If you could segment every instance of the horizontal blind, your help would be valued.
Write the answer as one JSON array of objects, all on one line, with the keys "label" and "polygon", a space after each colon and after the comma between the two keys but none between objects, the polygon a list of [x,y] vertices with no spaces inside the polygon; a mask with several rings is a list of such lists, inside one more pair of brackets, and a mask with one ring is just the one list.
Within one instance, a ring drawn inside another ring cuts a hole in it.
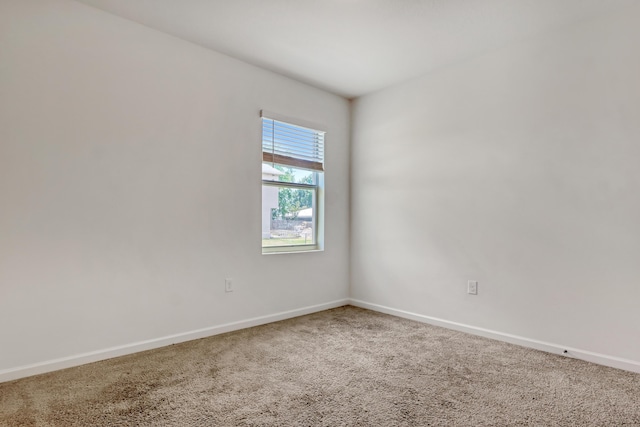
[{"label": "horizontal blind", "polygon": [[263,117],[262,122],[262,141],[263,161],[276,164],[319,171],[324,171],[324,138],[325,132],[294,125],[276,120]]}]

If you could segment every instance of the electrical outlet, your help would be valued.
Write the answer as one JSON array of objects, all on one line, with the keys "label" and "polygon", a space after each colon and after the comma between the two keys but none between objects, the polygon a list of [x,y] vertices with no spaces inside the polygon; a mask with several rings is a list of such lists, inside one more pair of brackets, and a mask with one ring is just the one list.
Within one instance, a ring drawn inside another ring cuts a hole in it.
[{"label": "electrical outlet", "polygon": [[225,281],[225,292],[233,292],[233,283],[231,278],[226,278]]},{"label": "electrical outlet", "polygon": [[467,289],[468,294],[477,295],[478,293],[478,282],[476,281],[468,281],[468,291]]}]

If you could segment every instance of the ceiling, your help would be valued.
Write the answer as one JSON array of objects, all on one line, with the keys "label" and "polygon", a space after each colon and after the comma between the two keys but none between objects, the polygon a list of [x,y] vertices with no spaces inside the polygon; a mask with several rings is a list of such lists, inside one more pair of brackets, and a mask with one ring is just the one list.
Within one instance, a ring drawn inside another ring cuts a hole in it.
[{"label": "ceiling", "polygon": [[592,17],[630,4],[635,0],[77,0],[84,3],[253,64],[350,98],[357,97],[418,76],[440,67],[462,60],[548,30]]}]

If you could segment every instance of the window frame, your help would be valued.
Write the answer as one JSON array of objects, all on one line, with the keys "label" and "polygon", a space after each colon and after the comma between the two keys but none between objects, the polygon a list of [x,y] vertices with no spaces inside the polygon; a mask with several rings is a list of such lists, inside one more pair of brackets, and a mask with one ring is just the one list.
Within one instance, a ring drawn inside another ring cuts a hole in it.
[{"label": "window frame", "polygon": [[[313,243],[309,244],[268,246],[263,246],[261,241],[262,254],[277,254],[303,252],[315,252],[324,250],[324,156],[324,146],[322,146],[323,170],[315,170],[289,164],[285,164],[274,161],[267,161],[263,160],[261,163],[273,166],[277,165],[287,168],[299,169],[308,171],[313,174],[313,184],[287,182],[262,179],[262,187],[267,186],[279,188],[290,188],[308,190],[312,190],[312,221]],[[294,126],[301,127],[323,134],[323,142],[326,131],[322,130],[321,126],[300,120],[294,119],[262,110],[260,115],[261,131],[261,140],[264,141],[264,119],[269,120],[273,120]],[[265,153],[263,147],[261,152]],[[264,203],[263,199],[260,204]]]}]

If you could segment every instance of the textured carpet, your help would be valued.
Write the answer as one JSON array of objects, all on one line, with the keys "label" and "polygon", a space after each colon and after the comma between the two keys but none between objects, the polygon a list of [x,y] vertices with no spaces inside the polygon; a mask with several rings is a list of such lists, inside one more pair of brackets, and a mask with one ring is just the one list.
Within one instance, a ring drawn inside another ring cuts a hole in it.
[{"label": "textured carpet", "polygon": [[352,307],[344,307],[302,317],[6,383],[0,384],[0,426],[169,426],[570,426],[640,426],[640,375],[541,352]]}]

